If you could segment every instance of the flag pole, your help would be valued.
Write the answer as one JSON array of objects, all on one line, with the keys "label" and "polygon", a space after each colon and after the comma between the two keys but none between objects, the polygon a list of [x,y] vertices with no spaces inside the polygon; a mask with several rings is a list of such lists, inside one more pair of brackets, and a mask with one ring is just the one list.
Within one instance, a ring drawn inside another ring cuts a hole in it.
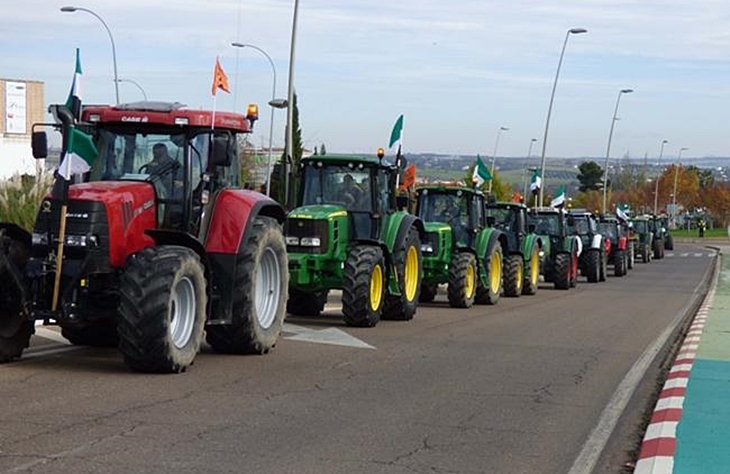
[{"label": "flag pole", "polygon": [[[64,177],[62,199],[60,213],[60,222],[57,251],[54,283],[51,309],[53,312],[57,310],[63,264],[63,260],[65,244],[66,224],[67,218],[68,196],[68,189],[69,183]],[[66,171],[65,176],[71,178],[71,160],[67,158]],[[68,153],[68,149],[71,148],[70,144],[73,126],[68,129],[69,138],[64,154]]]}]

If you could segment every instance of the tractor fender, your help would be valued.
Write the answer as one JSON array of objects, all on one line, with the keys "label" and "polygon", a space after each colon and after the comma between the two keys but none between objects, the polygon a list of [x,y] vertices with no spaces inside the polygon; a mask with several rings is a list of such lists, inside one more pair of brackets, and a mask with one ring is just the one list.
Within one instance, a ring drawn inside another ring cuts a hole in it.
[{"label": "tractor fender", "polygon": [[485,259],[488,251],[498,244],[503,250],[503,255],[509,255],[509,247],[506,234],[498,229],[492,228],[485,228],[478,234],[475,247],[479,272],[479,278],[484,286],[488,286],[488,274],[484,264]]},{"label": "tractor fender", "polygon": [[522,255],[527,258],[530,254],[532,249],[535,244],[541,251],[542,247],[542,241],[540,237],[534,234],[528,234],[523,240],[521,251]]},{"label": "tractor fender", "polygon": [[596,248],[604,250],[603,249],[603,238],[601,234],[597,234],[593,236],[591,244],[591,248]]},{"label": "tractor fender", "polygon": [[191,234],[172,230],[156,229],[148,229],[144,233],[152,238],[156,246],[167,245],[172,245],[185,247],[194,251],[200,258],[204,268],[206,280],[209,281],[210,277],[210,262],[205,247],[196,237]]},{"label": "tractor fender", "polygon": [[264,195],[250,190],[223,190],[217,197],[204,245],[207,253],[228,254],[237,254],[247,241],[252,221],[260,216],[272,217],[282,224],[285,218],[284,208],[279,203]]},{"label": "tractor fender", "polygon": [[403,212],[396,212],[390,217],[386,233],[385,243],[389,256],[403,244],[406,238],[407,234],[411,227],[416,227],[422,240],[425,234],[425,229],[422,221],[417,216]]},{"label": "tractor fender", "polygon": [[618,250],[626,250],[628,246],[627,238],[625,237],[619,237],[618,242]]}]

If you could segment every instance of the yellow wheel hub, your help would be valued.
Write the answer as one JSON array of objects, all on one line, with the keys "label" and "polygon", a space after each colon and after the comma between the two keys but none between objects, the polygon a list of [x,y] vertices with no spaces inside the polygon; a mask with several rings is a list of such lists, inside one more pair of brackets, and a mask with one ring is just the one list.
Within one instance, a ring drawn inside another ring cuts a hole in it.
[{"label": "yellow wheel hub", "polygon": [[410,246],[406,253],[404,282],[405,294],[407,301],[412,301],[415,299],[419,282],[419,270],[418,251],[414,246]]},{"label": "yellow wheel hub", "polygon": [[502,276],[502,262],[495,253],[491,256],[490,261],[490,267],[489,271],[490,277],[490,291],[493,293],[499,293]]},{"label": "yellow wheel hub", "polygon": [[370,277],[370,297],[369,302],[372,311],[376,311],[380,308],[382,300],[384,287],[382,266],[379,264],[374,267]]},{"label": "yellow wheel hub", "polygon": [[466,298],[470,299],[474,295],[476,286],[476,271],[473,265],[471,263],[467,266],[466,271],[465,294]]},{"label": "yellow wheel hub", "polygon": [[524,269],[523,265],[518,267],[516,285],[518,289],[521,289],[522,287],[524,276]]}]

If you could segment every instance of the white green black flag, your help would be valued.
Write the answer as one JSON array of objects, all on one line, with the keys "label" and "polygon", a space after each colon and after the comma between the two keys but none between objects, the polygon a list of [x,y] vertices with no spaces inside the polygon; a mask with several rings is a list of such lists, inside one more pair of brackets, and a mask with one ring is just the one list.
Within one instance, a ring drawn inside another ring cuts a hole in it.
[{"label": "white green black flag", "polygon": [[560,208],[564,207],[566,200],[566,188],[564,184],[558,188],[555,197],[551,200],[550,206],[554,208]]},{"label": "white green black flag", "polygon": [[66,107],[77,119],[80,118],[81,104],[81,78],[82,72],[80,60],[80,52],[78,48],[76,50],[76,60],[75,71],[69,95],[65,104]]},{"label": "white green black flag", "polygon": [[488,168],[483,162],[480,156],[477,155],[476,163],[472,175],[472,180],[477,187],[481,187],[484,183],[492,179],[491,174]]},{"label": "white green black flag", "polygon": [[540,170],[539,168],[534,171],[531,181],[530,185],[530,189],[533,194],[538,194],[541,187],[541,183]]},{"label": "white green black flag", "polygon": [[69,182],[74,174],[81,174],[89,171],[93,162],[97,155],[97,149],[92,140],[91,136],[75,128],[71,128],[68,133],[67,148],[59,168],[58,173]]}]

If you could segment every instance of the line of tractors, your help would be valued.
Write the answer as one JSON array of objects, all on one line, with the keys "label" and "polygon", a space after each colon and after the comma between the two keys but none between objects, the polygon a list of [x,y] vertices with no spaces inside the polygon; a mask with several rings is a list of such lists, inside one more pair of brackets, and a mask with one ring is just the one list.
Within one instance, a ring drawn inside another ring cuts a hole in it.
[{"label": "line of tractors", "polygon": [[[404,195],[397,192],[402,169],[382,156],[313,156],[300,161],[297,204],[289,212],[267,196],[239,188],[238,138],[250,131],[257,116],[187,109],[179,103],[142,102],[112,106],[85,107],[78,118],[61,106],[53,109],[57,122],[48,125],[61,132],[68,156],[70,137],[80,131],[89,137],[95,153],[89,170],[69,181],[61,179],[41,204],[31,233],[11,223],[0,223],[0,363],[18,359],[29,343],[36,324],[57,325],[72,344],[118,347],[130,369],[148,372],[181,372],[191,365],[204,339],[217,352],[243,354],[268,352],[277,342],[287,313],[307,317],[322,313],[330,290],[342,291],[342,316],[347,326],[374,327],[381,319],[411,320],[419,304],[435,300],[440,285],[446,285],[449,305],[455,308],[497,304],[500,298],[537,294],[540,277],[558,289],[574,288],[581,274],[590,282],[604,281],[611,264],[616,276],[624,276],[638,258],[647,263],[673,246],[665,221],[646,215],[630,220],[583,211],[546,208],[531,209],[520,203],[495,202],[468,186],[424,185]],[[46,132],[33,131],[33,153],[38,159],[48,156]],[[168,159],[161,166],[154,162],[163,147]]]}]

